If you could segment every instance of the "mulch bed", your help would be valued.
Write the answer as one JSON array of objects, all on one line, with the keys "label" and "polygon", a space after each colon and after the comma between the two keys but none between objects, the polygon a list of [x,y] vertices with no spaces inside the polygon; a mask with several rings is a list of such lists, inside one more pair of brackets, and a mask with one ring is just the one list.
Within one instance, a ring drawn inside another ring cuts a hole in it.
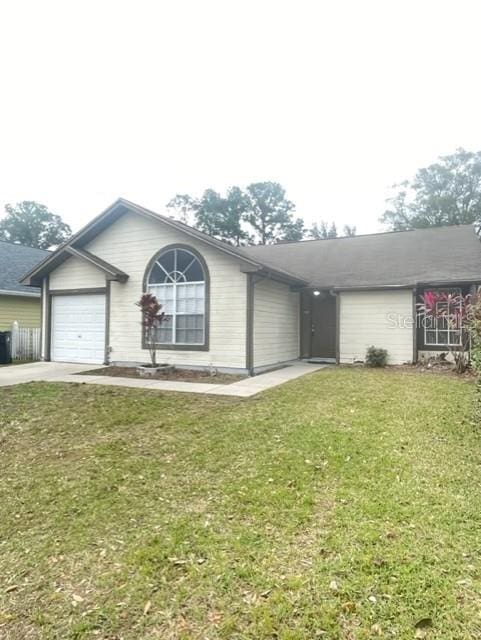
[{"label": "mulch bed", "polygon": [[471,368],[467,369],[464,373],[458,373],[456,372],[453,364],[449,362],[430,362],[426,363],[418,363],[414,365],[402,365],[402,369],[409,369],[418,373],[423,373],[445,375],[462,379],[473,380],[477,378],[476,372]]},{"label": "mulch bed", "polygon": [[[469,381],[475,381],[477,378],[477,373],[471,368],[462,374],[456,373],[456,372],[452,363],[445,361],[429,361],[425,363],[420,362],[414,364],[388,365],[383,368],[384,371],[395,373],[401,371],[408,373],[420,373],[434,375],[441,375]],[[367,366],[362,363],[352,365],[340,365],[344,367],[359,367],[363,368]]]},{"label": "mulch bed", "polygon": [[77,375],[101,375],[114,377],[165,380],[174,381],[194,382],[216,384],[230,384],[244,379],[247,376],[221,373],[216,373],[212,374],[208,371],[185,369],[174,369],[168,372],[160,372],[151,376],[144,376],[139,373],[135,367],[128,367],[110,366],[104,368],[81,372]]},{"label": "mulch bed", "polygon": [[421,373],[425,374],[446,376],[464,380],[476,380],[476,374],[473,369],[469,369],[461,374],[456,372],[452,363],[447,362],[441,363],[442,362],[431,363],[433,362],[423,363],[412,364],[398,365],[387,366],[386,370],[400,371],[398,370],[414,373]]}]

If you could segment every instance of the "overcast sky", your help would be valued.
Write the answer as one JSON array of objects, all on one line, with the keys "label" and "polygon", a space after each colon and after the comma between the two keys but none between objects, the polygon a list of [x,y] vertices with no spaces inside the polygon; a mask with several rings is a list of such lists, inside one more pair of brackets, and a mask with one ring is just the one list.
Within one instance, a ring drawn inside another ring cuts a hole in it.
[{"label": "overcast sky", "polygon": [[411,176],[417,169],[462,146],[470,150],[481,150],[480,28],[481,3],[456,0],[374,1],[242,0],[161,0],[29,1],[17,0],[0,4],[0,216],[5,202],[39,200],[77,229],[120,196],[164,213],[166,202],[177,193],[200,194],[207,186],[221,191],[231,185],[267,180],[280,181],[307,222],[324,219],[355,224],[361,233],[381,230],[378,220],[391,185]]}]

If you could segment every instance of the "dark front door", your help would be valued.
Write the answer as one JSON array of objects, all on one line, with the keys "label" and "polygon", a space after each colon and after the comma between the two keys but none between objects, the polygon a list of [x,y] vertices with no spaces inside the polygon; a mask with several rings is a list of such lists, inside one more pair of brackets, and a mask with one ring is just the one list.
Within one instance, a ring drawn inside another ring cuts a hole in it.
[{"label": "dark front door", "polygon": [[331,295],[326,291],[321,291],[320,295],[315,296],[311,293],[305,293],[303,296],[302,328],[303,338],[303,357],[311,357],[331,359],[336,359],[336,340],[337,322],[336,297]]}]

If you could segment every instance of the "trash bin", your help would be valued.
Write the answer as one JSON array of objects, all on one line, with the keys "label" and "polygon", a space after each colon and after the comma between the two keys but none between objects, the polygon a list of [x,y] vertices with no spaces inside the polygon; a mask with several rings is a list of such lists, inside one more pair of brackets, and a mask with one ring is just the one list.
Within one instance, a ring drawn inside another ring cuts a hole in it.
[{"label": "trash bin", "polygon": [[11,353],[11,332],[7,331],[3,331],[5,332],[0,332],[0,364],[9,364],[12,362]]}]

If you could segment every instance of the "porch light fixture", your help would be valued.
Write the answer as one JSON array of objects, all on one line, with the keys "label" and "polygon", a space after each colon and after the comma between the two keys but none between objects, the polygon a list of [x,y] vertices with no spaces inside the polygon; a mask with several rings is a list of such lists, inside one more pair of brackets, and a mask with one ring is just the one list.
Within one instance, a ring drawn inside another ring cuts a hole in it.
[{"label": "porch light fixture", "polygon": [[316,290],[313,291],[313,295],[315,296],[319,296],[321,292],[320,291],[316,289]]}]

